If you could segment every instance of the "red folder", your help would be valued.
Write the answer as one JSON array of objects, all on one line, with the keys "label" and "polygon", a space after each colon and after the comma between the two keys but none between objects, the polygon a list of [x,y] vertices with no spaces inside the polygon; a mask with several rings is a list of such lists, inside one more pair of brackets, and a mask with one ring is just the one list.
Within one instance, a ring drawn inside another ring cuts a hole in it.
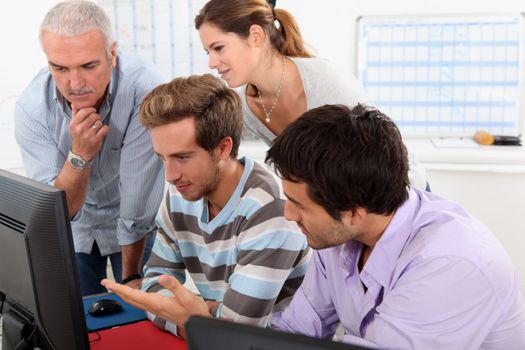
[{"label": "red folder", "polygon": [[165,350],[186,350],[186,342],[167,332],[158,329],[152,322],[148,320],[104,330],[96,332],[89,333],[90,346],[91,350],[142,350],[146,349]]}]

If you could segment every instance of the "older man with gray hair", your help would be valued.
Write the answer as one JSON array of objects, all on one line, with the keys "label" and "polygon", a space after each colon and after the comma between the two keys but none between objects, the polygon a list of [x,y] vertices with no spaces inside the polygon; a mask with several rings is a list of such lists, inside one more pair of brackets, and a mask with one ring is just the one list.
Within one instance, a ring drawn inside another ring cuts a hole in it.
[{"label": "older man with gray hair", "polygon": [[116,280],[139,287],[141,263],[148,240],[148,234],[155,229],[155,215],[161,200],[164,182],[161,162],[154,154],[149,133],[139,122],[139,110],[142,97],[164,80],[152,65],[130,56],[118,53],[110,21],[102,9],[90,1],[65,1],[56,5],[47,13],[40,27],[40,41],[48,62],[48,67],[39,72],[17,101],[15,132],[27,175],[32,178],[65,190],[71,220],[82,293],[86,295],[105,291],[98,282],[106,276],[107,259],[110,258]]}]

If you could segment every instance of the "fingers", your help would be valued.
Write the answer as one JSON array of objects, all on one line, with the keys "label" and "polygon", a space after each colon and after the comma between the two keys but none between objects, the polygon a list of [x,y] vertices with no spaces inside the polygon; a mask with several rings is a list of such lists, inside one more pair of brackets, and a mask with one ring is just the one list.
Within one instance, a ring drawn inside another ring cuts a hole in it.
[{"label": "fingers", "polygon": [[205,302],[208,308],[208,312],[212,315],[216,315],[217,309],[221,303],[221,302],[209,300]]},{"label": "fingers", "polygon": [[157,293],[149,293],[123,285],[107,279],[102,279],[101,284],[109,290],[120,296],[127,303],[143,310],[151,312],[162,317],[164,310],[174,311],[176,312],[177,308],[182,308],[174,300],[170,301],[171,298]]},{"label": "fingers", "polygon": [[92,123],[94,124],[91,124],[90,128],[94,129],[96,133],[99,129],[103,127],[103,123],[98,120],[96,120]]},{"label": "fingers", "polygon": [[69,126],[72,142],[72,151],[86,160],[92,160],[99,151],[102,145],[104,139],[107,135],[109,131],[109,126],[103,124],[95,108],[90,107],[88,108],[78,109],[72,105],[72,110],[73,114]]},{"label": "fingers", "polygon": [[100,283],[103,286],[107,289],[109,288],[107,287],[113,284],[111,283],[115,283],[114,282],[108,279],[102,279]]},{"label": "fingers", "polygon": [[104,126],[101,122],[101,127],[96,130],[96,135],[97,139],[101,141],[102,140],[105,138],[109,131],[109,126],[105,125]]},{"label": "fingers", "polygon": [[185,290],[185,289],[179,281],[178,279],[172,276],[168,275],[162,275],[158,277],[158,281],[161,285],[175,294],[179,292],[180,289]]},{"label": "fingers", "polygon": [[74,130],[78,134],[85,132],[86,133],[90,133],[93,135],[97,133],[104,126],[101,120],[99,115],[94,108],[86,108],[81,110],[73,109],[77,113],[74,113],[71,119],[70,125],[70,129]]},{"label": "fingers", "polygon": [[178,279],[172,276],[166,275],[162,275],[158,277],[158,282],[164,287],[174,294],[174,299],[185,309],[191,313],[198,311],[198,303],[196,300],[196,295],[187,289],[180,283]]},{"label": "fingers", "polygon": [[127,286],[134,289],[141,289],[141,284],[142,280],[140,279],[136,279],[124,284]]},{"label": "fingers", "polygon": [[88,126],[90,126],[96,120],[100,120],[100,118],[96,112],[96,108],[88,107],[90,108],[79,109],[81,110],[75,109],[77,108],[73,109],[72,108],[73,114],[71,118],[71,124],[74,125],[78,125],[86,121],[86,119],[90,119],[91,123],[90,124],[88,120],[87,122]]},{"label": "fingers", "polygon": [[173,293],[175,298],[178,302],[181,305],[191,314],[210,315],[209,311],[208,306],[204,300],[187,289],[174,277],[167,275],[163,275],[158,277],[158,282]]},{"label": "fingers", "polygon": [[140,295],[133,294],[137,290],[127,286],[115,282],[107,279],[102,279],[101,283],[105,288],[114,293],[118,295],[124,300],[130,304],[134,302]]},{"label": "fingers", "polygon": [[100,284],[108,290],[118,295],[127,303],[143,310],[148,311],[144,301],[145,297],[147,297],[147,293],[140,290],[134,289],[125,285],[120,284],[108,279],[103,279]]},{"label": "fingers", "polygon": [[190,305],[193,303],[196,296],[182,285],[177,278],[167,275],[162,275],[158,277],[158,282],[164,287],[174,294],[181,304],[187,308],[192,309],[185,306]]},{"label": "fingers", "polygon": [[[160,293],[149,293],[134,289],[107,279],[105,279],[100,283],[109,290],[120,296],[126,303],[146,311],[154,314],[179,326],[184,324],[191,314],[203,314],[203,312],[197,312],[189,311],[187,307],[181,304],[177,296],[171,297],[163,295]],[[164,275],[158,278],[162,285],[174,293],[176,291],[180,293],[188,293],[193,296],[196,300],[200,299],[204,306],[207,316],[207,306],[205,302],[184,288],[176,278]]]},{"label": "fingers", "polygon": [[129,288],[129,287],[111,280],[105,278],[99,283],[108,290],[112,292],[121,296],[127,296],[128,294],[127,288]]},{"label": "fingers", "polygon": [[89,134],[91,133],[93,135],[97,133],[97,131],[103,127],[103,123],[101,122],[98,114],[94,113],[92,113],[84,119],[81,123],[77,124],[78,129],[76,129],[80,132],[85,132]]}]

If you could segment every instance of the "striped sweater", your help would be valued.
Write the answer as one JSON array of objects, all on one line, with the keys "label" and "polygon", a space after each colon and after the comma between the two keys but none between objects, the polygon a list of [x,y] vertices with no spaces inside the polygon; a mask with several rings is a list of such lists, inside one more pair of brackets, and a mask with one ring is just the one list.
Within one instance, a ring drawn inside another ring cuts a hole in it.
[{"label": "striped sweater", "polygon": [[[243,158],[244,168],[243,174],[234,192],[225,206],[216,217],[209,221],[207,201],[203,199],[193,202],[185,200],[171,185],[157,215],[158,231],[151,256],[144,269],[143,290],[151,292],[170,293],[157,283],[156,277],[162,274],[174,275],[184,284],[187,270],[204,300],[220,301],[216,316],[231,319],[238,322],[267,326],[273,311],[283,310],[302,281],[311,254],[304,236],[296,224],[285,219],[283,215],[285,201],[275,177],[260,165],[247,158]],[[148,315],[157,326],[176,334],[176,326],[152,315]]]}]

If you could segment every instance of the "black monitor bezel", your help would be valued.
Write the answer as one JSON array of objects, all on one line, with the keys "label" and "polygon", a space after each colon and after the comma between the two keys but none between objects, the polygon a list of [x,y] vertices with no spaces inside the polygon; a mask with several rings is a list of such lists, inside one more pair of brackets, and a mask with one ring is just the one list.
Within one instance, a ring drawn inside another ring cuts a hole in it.
[{"label": "black monitor bezel", "polygon": [[200,350],[209,349],[220,350],[241,349],[276,350],[280,349],[295,350],[319,350],[323,349],[340,350],[366,350],[366,347],[344,343],[336,342],[330,340],[315,338],[300,334],[288,333],[267,328],[251,325],[238,323],[228,320],[198,316],[193,316],[185,323],[186,338],[188,350]]},{"label": "black monitor bezel", "polygon": [[0,170],[0,213],[20,224],[18,232],[24,236],[26,251],[29,262],[30,276],[36,308],[30,305],[23,305],[16,297],[2,291],[2,281],[0,281],[0,291],[6,294],[3,310],[4,316],[4,330],[12,325],[6,324],[5,312],[10,312],[25,315],[30,325],[32,337],[30,345],[46,349],[60,349],[68,347],[72,349],[89,349],[89,342],[80,288],[65,192],[59,189],[4,170]]}]

